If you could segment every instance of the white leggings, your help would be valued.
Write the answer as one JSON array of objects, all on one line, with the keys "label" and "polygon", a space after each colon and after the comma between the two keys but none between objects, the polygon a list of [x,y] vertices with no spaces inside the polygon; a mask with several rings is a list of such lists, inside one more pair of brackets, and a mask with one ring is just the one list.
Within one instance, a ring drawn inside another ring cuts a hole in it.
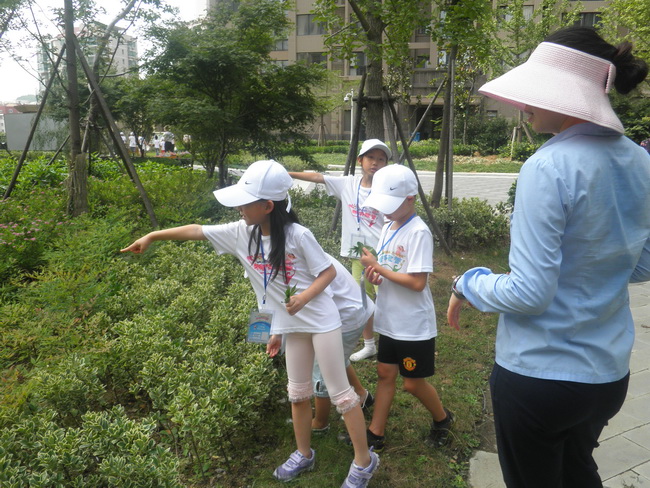
[{"label": "white leggings", "polygon": [[314,357],[317,359],[332,402],[336,407],[339,413],[344,414],[361,402],[359,397],[349,383],[346,372],[341,332],[341,328],[332,331],[324,333],[292,333],[286,334],[286,361],[288,377],[288,396],[290,402],[295,403],[308,400],[313,396],[312,373]]}]

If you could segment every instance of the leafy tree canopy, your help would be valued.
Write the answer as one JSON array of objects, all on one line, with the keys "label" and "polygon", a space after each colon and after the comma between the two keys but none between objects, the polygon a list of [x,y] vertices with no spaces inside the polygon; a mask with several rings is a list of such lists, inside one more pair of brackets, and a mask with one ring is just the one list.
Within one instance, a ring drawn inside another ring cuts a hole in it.
[{"label": "leafy tree canopy", "polygon": [[601,32],[612,42],[631,41],[634,45],[634,54],[642,58],[650,65],[650,7],[647,0],[612,0],[602,12]]},{"label": "leafy tree canopy", "polygon": [[284,146],[291,145],[298,154],[307,140],[304,130],[313,120],[319,103],[313,89],[326,77],[322,67],[299,64],[283,67],[274,64],[269,54],[275,42],[286,37],[288,22],[286,15],[287,3],[274,0],[246,0],[222,5],[209,17],[197,25],[177,25],[169,29],[157,29],[153,34],[161,51],[152,54],[149,66],[150,82],[155,84],[158,94],[150,105],[160,121],[179,132],[192,135],[192,149],[198,152],[205,164],[210,177],[218,166],[221,185],[225,184],[225,175],[228,157],[245,150],[268,157],[276,157]]}]

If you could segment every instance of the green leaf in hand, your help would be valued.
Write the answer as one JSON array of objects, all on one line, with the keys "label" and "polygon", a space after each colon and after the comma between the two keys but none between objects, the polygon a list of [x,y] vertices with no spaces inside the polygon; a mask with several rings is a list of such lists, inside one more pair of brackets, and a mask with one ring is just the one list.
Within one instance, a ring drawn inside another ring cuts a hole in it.
[{"label": "green leaf in hand", "polygon": [[284,303],[288,303],[290,300],[291,296],[295,295],[297,291],[297,286],[295,285],[293,286],[287,286],[286,290],[285,291],[285,298]]},{"label": "green leaf in hand", "polygon": [[364,244],[360,241],[358,241],[356,245],[350,248],[350,254],[352,254],[356,256],[357,257],[361,257],[363,253],[363,249],[365,248],[370,252],[376,257],[377,257],[377,253],[376,253],[375,249],[370,246]]}]

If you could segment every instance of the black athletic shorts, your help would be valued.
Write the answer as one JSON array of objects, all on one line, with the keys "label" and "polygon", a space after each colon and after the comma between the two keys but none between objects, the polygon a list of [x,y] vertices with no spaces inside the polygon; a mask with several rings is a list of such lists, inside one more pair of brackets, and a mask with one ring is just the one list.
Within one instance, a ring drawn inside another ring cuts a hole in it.
[{"label": "black athletic shorts", "polygon": [[380,334],[379,338],[377,360],[384,363],[391,364],[398,364],[400,375],[404,377],[415,378],[423,378],[433,376],[435,371],[435,338],[422,341],[406,341],[396,340]]}]

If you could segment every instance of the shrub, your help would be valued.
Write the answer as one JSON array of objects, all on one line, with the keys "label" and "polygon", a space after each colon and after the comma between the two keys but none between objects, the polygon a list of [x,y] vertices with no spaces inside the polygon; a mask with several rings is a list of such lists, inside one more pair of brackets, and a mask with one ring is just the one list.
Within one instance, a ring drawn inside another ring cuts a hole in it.
[{"label": "shrub", "polygon": [[[59,187],[66,178],[68,173],[66,162],[62,159],[58,159],[51,163],[49,157],[43,154],[37,156],[26,160],[22,165],[13,193],[19,194],[28,192],[32,190],[37,186],[42,189],[50,187]],[[0,158],[0,191],[4,194],[12,178],[16,168],[17,161],[12,158]]]},{"label": "shrub", "polygon": [[140,402],[147,401],[166,433],[161,440],[182,454],[197,475],[203,476],[217,464],[228,464],[233,442],[239,439],[249,439],[254,425],[260,422],[260,412],[272,393],[279,390],[280,377],[271,367],[271,363],[260,346],[244,342],[248,316],[255,303],[250,286],[232,257],[219,257],[203,243],[164,243],[150,251],[147,259],[140,266],[133,263],[119,270],[125,289],[116,296],[109,313],[120,320],[113,329],[114,338],[107,359],[107,368],[113,388],[124,391],[129,390]]},{"label": "shrub", "polygon": [[127,418],[123,407],[117,406],[108,411],[85,413],[80,427],[67,429],[56,424],[56,414],[46,409],[33,415],[24,415],[17,419],[5,415],[0,432],[0,483],[4,487],[48,486],[83,487],[93,486],[142,488],[149,487],[181,488],[177,460],[171,452],[157,445],[152,439],[157,425],[149,418],[139,422]]},{"label": "shrub", "polygon": [[433,209],[434,216],[443,233],[450,232],[451,240],[450,246],[454,249],[468,250],[479,249],[485,247],[502,246],[507,244],[509,236],[509,222],[508,217],[491,206],[486,201],[475,198],[458,200],[454,198],[451,211],[444,202],[439,208]]},{"label": "shrub", "polygon": [[515,143],[511,145],[504,146],[500,148],[500,154],[504,157],[512,157],[512,159],[523,162],[527,160],[531,155],[535,153],[540,146],[540,144],[536,143],[524,142],[519,143]]},{"label": "shrub", "polygon": [[[512,130],[512,123],[502,117],[486,117],[482,115],[476,115],[468,118],[466,128],[466,140],[476,147],[479,152],[484,155],[489,155],[498,153],[500,147],[508,144]],[[460,134],[462,129],[458,127],[457,134]]]},{"label": "shrub", "polygon": [[44,263],[43,255],[50,242],[64,230],[69,223],[64,211],[64,196],[62,190],[58,189],[41,189],[33,190],[24,197],[14,197],[0,201],[0,213],[3,219],[0,223],[0,266],[0,280],[6,280],[9,275],[14,272],[22,274],[34,271]]},{"label": "shrub", "polygon": [[100,406],[105,390],[100,381],[98,368],[90,364],[89,360],[74,353],[69,357],[47,368],[41,369],[36,373],[33,386],[37,403],[57,413],[60,423],[77,425],[81,416],[89,410]]}]

